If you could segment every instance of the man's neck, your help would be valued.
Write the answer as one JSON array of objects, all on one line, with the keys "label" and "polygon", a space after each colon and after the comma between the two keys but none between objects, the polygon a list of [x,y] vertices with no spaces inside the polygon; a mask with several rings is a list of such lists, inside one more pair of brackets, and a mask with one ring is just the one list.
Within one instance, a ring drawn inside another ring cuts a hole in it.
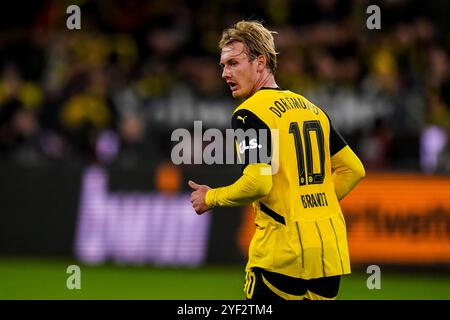
[{"label": "man's neck", "polygon": [[267,72],[262,76],[260,81],[257,82],[251,95],[251,96],[261,89],[262,88],[278,88],[278,86],[276,82],[273,74],[269,72]]}]

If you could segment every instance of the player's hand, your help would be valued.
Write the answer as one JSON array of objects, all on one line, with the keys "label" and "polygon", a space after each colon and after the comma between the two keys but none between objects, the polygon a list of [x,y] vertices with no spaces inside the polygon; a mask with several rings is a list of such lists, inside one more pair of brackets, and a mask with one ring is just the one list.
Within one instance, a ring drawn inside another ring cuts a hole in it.
[{"label": "player's hand", "polygon": [[206,204],[205,201],[207,191],[211,189],[209,186],[205,185],[200,185],[190,180],[187,184],[194,190],[191,194],[191,202],[193,207],[197,214],[201,214],[205,212],[210,209]]}]

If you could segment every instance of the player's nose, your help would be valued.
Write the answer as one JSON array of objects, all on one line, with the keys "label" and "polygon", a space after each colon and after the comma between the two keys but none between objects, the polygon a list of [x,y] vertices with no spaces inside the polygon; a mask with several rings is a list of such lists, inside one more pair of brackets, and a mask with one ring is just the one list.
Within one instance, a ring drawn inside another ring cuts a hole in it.
[{"label": "player's nose", "polygon": [[230,76],[230,71],[229,73],[228,68],[224,67],[222,73],[222,78],[225,79],[229,78]]}]

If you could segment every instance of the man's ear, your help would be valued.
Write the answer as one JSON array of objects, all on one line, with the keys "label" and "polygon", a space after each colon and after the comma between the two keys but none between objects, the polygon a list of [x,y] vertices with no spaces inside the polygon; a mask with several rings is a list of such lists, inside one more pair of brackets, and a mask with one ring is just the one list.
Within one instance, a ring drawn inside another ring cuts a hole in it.
[{"label": "man's ear", "polygon": [[262,72],[267,66],[267,60],[265,56],[264,55],[260,55],[256,58],[257,62],[257,70],[258,72]]}]

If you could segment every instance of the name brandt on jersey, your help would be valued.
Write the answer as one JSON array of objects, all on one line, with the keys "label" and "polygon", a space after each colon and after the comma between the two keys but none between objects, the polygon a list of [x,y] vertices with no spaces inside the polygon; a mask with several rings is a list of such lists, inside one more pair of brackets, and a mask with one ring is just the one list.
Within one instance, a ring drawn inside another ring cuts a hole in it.
[{"label": "name brandt on jersey", "polygon": [[314,193],[316,194],[301,195],[302,203],[304,208],[311,208],[324,206],[328,206],[327,198],[326,197],[325,193]]},{"label": "name brandt on jersey", "polygon": [[319,111],[317,107],[311,103],[306,100],[300,99],[301,98],[284,97],[286,98],[281,98],[275,101],[274,104],[276,106],[272,106],[268,109],[271,111],[275,114],[280,118],[281,118],[284,113],[288,110],[295,109],[307,109],[311,110],[314,114],[318,115]]}]

